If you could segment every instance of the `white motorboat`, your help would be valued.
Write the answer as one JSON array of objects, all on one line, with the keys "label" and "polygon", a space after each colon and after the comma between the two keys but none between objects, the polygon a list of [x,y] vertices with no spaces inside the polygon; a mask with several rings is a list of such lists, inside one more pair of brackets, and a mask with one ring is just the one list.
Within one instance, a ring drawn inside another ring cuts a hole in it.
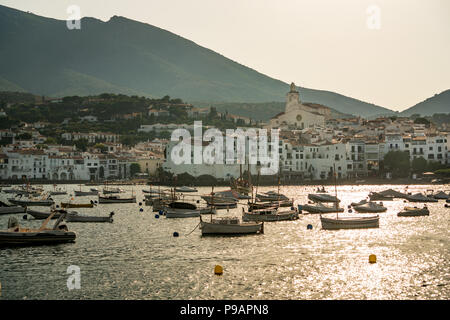
[{"label": "white motorboat", "polygon": [[354,206],[354,210],[360,213],[376,213],[383,212],[387,211],[387,208],[382,205],[382,203],[378,204],[374,202],[369,202],[367,203],[362,205],[356,206]]},{"label": "white motorboat", "polygon": [[421,216],[428,216],[430,212],[429,213],[429,209],[425,206],[423,208],[411,207],[405,207],[402,211],[397,214],[397,216],[402,217]]},{"label": "white motorboat", "polygon": [[204,207],[199,207],[194,204],[185,202],[174,202],[170,203],[162,209],[165,214],[166,218],[179,218],[198,217],[202,214],[216,214],[216,209],[210,206]]},{"label": "white motorboat", "polygon": [[242,222],[236,217],[227,217],[215,218],[208,222],[203,221],[200,215],[200,228],[203,235],[238,235],[249,234],[264,233],[264,222]]},{"label": "white motorboat", "polygon": [[329,230],[346,229],[374,228],[379,228],[379,217],[377,214],[376,216],[366,217],[341,217],[331,218],[320,216],[321,224],[323,229]]},{"label": "white motorboat", "polygon": [[438,202],[438,200],[430,197],[424,196],[424,195],[420,193],[417,193],[413,195],[409,195],[407,198],[408,201],[413,202]]},{"label": "white motorboat", "polygon": [[122,198],[118,196],[98,196],[98,203],[101,204],[121,203],[136,203],[136,197],[134,196],[127,198]]},{"label": "white motorboat", "polygon": [[333,196],[329,194],[308,194],[308,199],[309,199],[315,202],[330,203],[337,203],[341,201],[335,196]]},{"label": "white motorboat", "polygon": [[441,191],[433,195],[434,198],[439,200],[443,200],[448,199],[450,198],[450,195],[445,193],[446,192]]},{"label": "white motorboat", "polygon": [[335,205],[328,206],[320,202],[315,203],[317,204],[312,204],[298,205],[298,210],[305,211],[309,213],[329,213],[344,212],[344,209]]},{"label": "white motorboat", "polygon": [[46,226],[52,217],[51,215],[45,220],[39,229],[21,228],[16,218],[10,218],[8,224],[8,229],[0,231],[0,246],[32,245],[38,245],[74,242],[76,237],[75,232],[69,232],[67,227],[65,224],[61,224],[66,215],[61,215],[55,223],[52,229],[46,228]]},{"label": "white motorboat", "polygon": [[193,192],[197,192],[198,190],[195,188],[184,186],[180,186],[182,187],[175,187],[174,191],[175,190],[177,192],[189,193]]}]

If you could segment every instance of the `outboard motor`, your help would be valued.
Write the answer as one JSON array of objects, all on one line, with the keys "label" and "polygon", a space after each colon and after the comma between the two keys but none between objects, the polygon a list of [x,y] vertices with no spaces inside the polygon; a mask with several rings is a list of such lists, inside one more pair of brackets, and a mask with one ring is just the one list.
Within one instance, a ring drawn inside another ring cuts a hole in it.
[{"label": "outboard motor", "polygon": [[8,220],[8,229],[13,228],[19,227],[19,223],[16,217],[10,217]]}]

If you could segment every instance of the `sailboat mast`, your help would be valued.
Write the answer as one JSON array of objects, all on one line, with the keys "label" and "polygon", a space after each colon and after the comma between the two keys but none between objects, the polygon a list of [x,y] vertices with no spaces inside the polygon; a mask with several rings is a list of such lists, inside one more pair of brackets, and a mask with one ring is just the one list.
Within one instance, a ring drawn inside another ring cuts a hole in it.
[{"label": "sailboat mast", "polygon": [[[334,169],[333,171],[335,186],[335,196],[337,200],[337,176],[336,171],[335,164],[333,165]],[[335,205],[337,217],[338,219],[338,209],[337,211],[338,206],[338,202],[335,202]]]}]

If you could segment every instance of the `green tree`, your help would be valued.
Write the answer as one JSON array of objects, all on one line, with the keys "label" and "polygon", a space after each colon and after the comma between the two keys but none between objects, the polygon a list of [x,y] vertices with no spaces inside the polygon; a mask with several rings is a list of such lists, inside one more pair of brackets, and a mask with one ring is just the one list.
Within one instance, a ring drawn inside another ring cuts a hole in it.
[{"label": "green tree", "polygon": [[401,151],[390,151],[385,155],[384,160],[384,167],[392,172],[394,177],[406,177],[409,175],[410,167],[410,163],[409,154],[405,152]]},{"label": "green tree", "polygon": [[430,121],[428,119],[421,117],[417,118],[414,121],[415,124],[423,124],[427,127],[430,127]]},{"label": "green tree", "polygon": [[78,139],[80,140],[75,141],[75,145],[77,149],[83,151],[81,152],[85,152],[87,150],[88,144],[88,140],[86,139]]},{"label": "green tree", "polygon": [[96,143],[94,146],[94,148],[100,149],[102,153],[106,152],[107,151],[107,147],[104,144],[100,143]]},{"label": "green tree", "polygon": [[45,144],[57,144],[57,140],[56,139],[52,137],[48,137],[44,143]]},{"label": "green tree", "polygon": [[132,163],[130,166],[130,173],[131,177],[134,177],[136,174],[141,172],[141,169],[139,164],[137,163]]},{"label": "green tree", "polygon": [[427,167],[427,162],[423,157],[419,157],[412,160],[412,168],[413,172],[418,173],[422,173],[426,171]]}]

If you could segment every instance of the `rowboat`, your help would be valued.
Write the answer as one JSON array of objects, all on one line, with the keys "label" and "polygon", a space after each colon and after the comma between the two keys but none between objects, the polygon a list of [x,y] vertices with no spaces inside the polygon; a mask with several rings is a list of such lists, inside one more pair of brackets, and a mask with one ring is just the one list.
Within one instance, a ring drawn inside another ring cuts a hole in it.
[{"label": "rowboat", "polygon": [[190,193],[191,192],[195,192],[199,191],[195,188],[187,187],[188,186],[183,186],[181,187],[175,187],[175,191],[178,192]]},{"label": "rowboat", "polygon": [[108,222],[112,223],[113,222],[113,218],[112,217],[114,214],[114,212],[110,212],[109,216],[92,216],[78,215],[80,214],[67,216],[66,221],[69,222]]},{"label": "rowboat", "polygon": [[10,218],[8,222],[8,229],[6,230],[0,231],[0,246],[31,245],[55,244],[60,243],[74,242],[76,237],[75,232],[69,232],[67,227],[65,224],[61,224],[66,215],[61,215],[51,229],[45,227],[53,216],[49,216],[43,223],[39,229],[21,228],[16,218]]},{"label": "rowboat", "polygon": [[298,219],[298,211],[294,209],[285,211],[279,211],[278,208],[273,207],[271,208],[259,209],[247,212],[242,208],[243,213],[242,218],[243,221],[268,222],[294,220]]},{"label": "rowboat", "polygon": [[312,205],[307,204],[303,205],[298,205],[298,210],[305,211],[309,213],[327,213],[344,212],[344,209],[335,205],[329,206],[326,205],[320,202],[317,203]]},{"label": "rowboat", "polygon": [[381,204],[382,203],[378,204],[374,202],[368,202],[368,203],[354,207],[355,211],[359,212],[360,213],[376,213],[383,212],[388,211],[386,210],[388,209]]},{"label": "rowboat", "polygon": [[335,196],[334,196],[327,194],[308,194],[308,199],[309,199],[315,202],[330,203],[336,203],[341,201]]},{"label": "rowboat", "polygon": [[200,228],[203,235],[238,235],[249,234],[264,233],[264,222],[240,222],[238,217],[228,217],[212,218],[210,222],[203,221],[200,215]]},{"label": "rowboat", "polygon": [[119,203],[136,203],[136,198],[135,196],[128,198],[121,198],[118,196],[98,196],[98,203],[102,204]]},{"label": "rowboat", "polygon": [[92,208],[94,207],[94,203],[79,204],[77,203],[63,203],[62,201],[61,206],[63,208]]},{"label": "rowboat", "polygon": [[54,204],[54,202],[52,199],[34,200],[29,199],[27,200],[23,200],[11,198],[7,198],[9,199],[7,200],[13,204],[15,204],[26,207],[27,206],[50,206]]},{"label": "rowboat", "polygon": [[125,192],[122,189],[118,188],[104,188],[103,190],[103,194],[109,194],[120,193]]},{"label": "rowboat", "polygon": [[425,205],[423,208],[411,207],[405,207],[402,211],[397,214],[397,216],[401,217],[420,216],[427,216],[429,215],[429,211],[427,207]]},{"label": "rowboat", "polygon": [[376,216],[366,217],[344,217],[328,218],[320,216],[321,226],[322,224],[322,229],[330,230],[345,229],[373,228],[379,228],[379,217],[377,214]]}]

